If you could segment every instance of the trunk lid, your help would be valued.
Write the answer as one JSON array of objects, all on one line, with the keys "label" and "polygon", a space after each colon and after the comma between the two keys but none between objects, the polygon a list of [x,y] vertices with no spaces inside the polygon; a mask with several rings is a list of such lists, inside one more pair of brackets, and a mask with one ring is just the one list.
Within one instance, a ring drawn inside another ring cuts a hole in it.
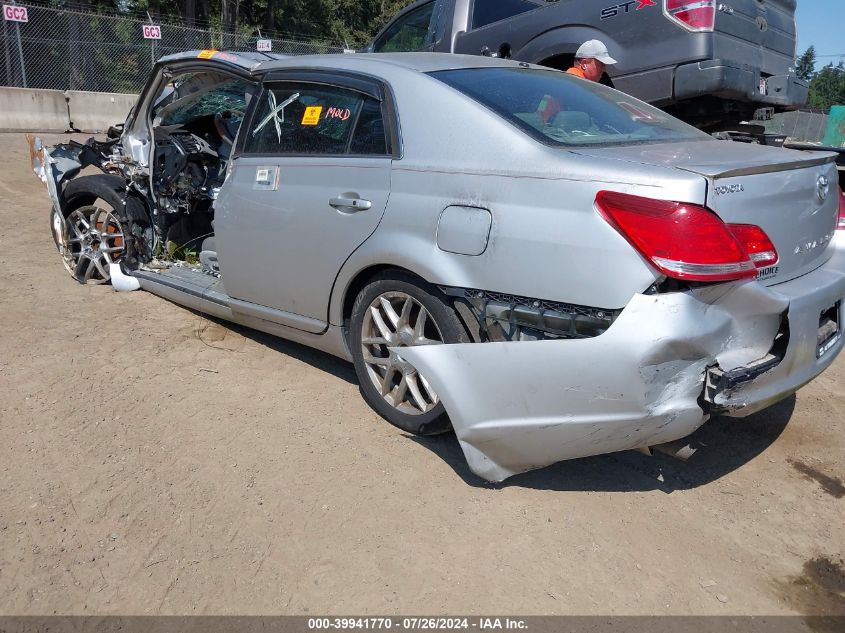
[{"label": "trunk lid", "polygon": [[701,175],[708,182],[706,206],[718,214],[727,223],[752,224],[762,227],[776,247],[779,255],[779,264],[759,271],[758,279],[767,286],[781,283],[808,273],[824,264],[831,257],[838,216],[837,173],[834,154],[821,152],[804,152],[722,141],[704,140],[699,142],[576,150],[582,154],[662,167],[671,167]]}]

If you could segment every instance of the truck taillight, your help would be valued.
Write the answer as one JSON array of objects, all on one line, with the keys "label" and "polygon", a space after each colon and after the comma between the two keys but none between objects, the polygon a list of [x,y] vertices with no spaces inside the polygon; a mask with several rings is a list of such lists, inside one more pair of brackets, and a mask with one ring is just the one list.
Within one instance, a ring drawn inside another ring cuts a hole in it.
[{"label": "truck taillight", "polygon": [[715,26],[716,6],[716,0],[664,0],[664,6],[663,11],[667,18],[692,32],[712,32]]},{"label": "truck taillight", "polygon": [[845,193],[843,193],[842,189],[838,189],[839,208],[837,230],[845,230]]},{"label": "truck taillight", "polygon": [[762,229],[754,225],[727,225],[713,212],[703,206],[654,199],[601,190],[596,199],[597,209],[604,219],[615,229],[652,265],[667,277],[686,281],[717,282],[756,278],[758,268],[772,265],[778,261],[776,249]]}]

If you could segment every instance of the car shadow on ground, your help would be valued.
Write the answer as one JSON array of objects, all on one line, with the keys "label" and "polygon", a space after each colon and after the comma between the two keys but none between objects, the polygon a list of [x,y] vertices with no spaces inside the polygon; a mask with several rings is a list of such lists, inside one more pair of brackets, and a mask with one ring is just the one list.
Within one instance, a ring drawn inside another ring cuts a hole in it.
[{"label": "car shadow on ground", "polygon": [[515,487],[559,491],[639,492],[657,490],[667,493],[696,488],[713,482],[738,469],[761,454],[778,439],[792,417],[796,400],[794,395],[768,409],[743,419],[716,416],[685,440],[697,451],[686,461],[657,453],[651,457],[639,452],[631,451],[567,461],[538,470],[515,476],[500,484],[489,484],[470,471],[454,434],[431,437],[408,437],[436,454],[453,468],[468,485],[491,488]]},{"label": "car shadow on ground", "polygon": [[[768,409],[743,419],[716,416],[685,440],[696,450],[690,459],[684,461],[657,453],[653,456],[630,451],[561,462],[545,468],[512,477],[500,484],[490,484],[471,472],[455,435],[451,433],[433,437],[405,436],[442,458],[469,486],[499,489],[514,487],[559,491],[590,491],[635,492],[658,490],[668,493],[696,488],[716,481],[754,459],[776,441],[788,424],[794,411],[796,399],[794,395]],[[352,384],[359,384],[351,363],[321,351],[188,309],[195,314],[272,350],[298,360]],[[394,432],[385,420],[386,432]]]},{"label": "car shadow on ground", "polygon": [[243,337],[281,354],[305,363],[351,384],[358,385],[358,381],[352,363],[344,360],[322,351],[244,326],[211,316],[191,309],[185,308],[199,317],[238,334]]}]

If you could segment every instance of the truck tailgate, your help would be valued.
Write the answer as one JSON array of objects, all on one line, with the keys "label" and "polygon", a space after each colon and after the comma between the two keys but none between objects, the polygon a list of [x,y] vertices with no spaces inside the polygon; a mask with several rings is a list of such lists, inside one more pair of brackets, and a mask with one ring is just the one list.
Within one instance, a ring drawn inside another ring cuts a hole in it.
[{"label": "truck tailgate", "polygon": [[730,59],[743,62],[760,67],[761,71],[768,74],[782,74],[785,70],[783,64],[784,58],[789,59],[788,67],[795,58],[796,28],[794,15],[796,6],[795,0],[734,0],[730,5],[732,12],[718,11],[716,17],[715,32],[727,36],[715,39],[714,57]]}]

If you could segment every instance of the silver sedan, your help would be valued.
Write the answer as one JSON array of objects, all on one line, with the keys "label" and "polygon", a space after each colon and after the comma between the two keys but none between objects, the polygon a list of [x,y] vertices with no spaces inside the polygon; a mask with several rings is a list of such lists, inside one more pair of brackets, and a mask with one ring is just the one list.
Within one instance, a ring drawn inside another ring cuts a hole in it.
[{"label": "silver sedan", "polygon": [[[353,55],[269,59],[266,55],[200,51],[162,59],[123,128],[113,128],[107,140],[45,148],[33,138],[34,166],[54,201],[50,223],[63,263],[80,283],[111,282],[119,291],[140,288],[200,311],[321,349],[354,362],[364,399],[389,422],[412,434],[434,434],[454,429],[473,472],[491,481],[566,459],[658,445],[686,437],[716,413],[742,417],[771,405],[819,375],[841,351],[842,300],[845,295],[845,250],[836,246],[841,225],[833,156],[718,141],[621,92],[550,70],[502,60],[431,54]],[[104,173],[79,177],[80,168],[94,165]]]}]

